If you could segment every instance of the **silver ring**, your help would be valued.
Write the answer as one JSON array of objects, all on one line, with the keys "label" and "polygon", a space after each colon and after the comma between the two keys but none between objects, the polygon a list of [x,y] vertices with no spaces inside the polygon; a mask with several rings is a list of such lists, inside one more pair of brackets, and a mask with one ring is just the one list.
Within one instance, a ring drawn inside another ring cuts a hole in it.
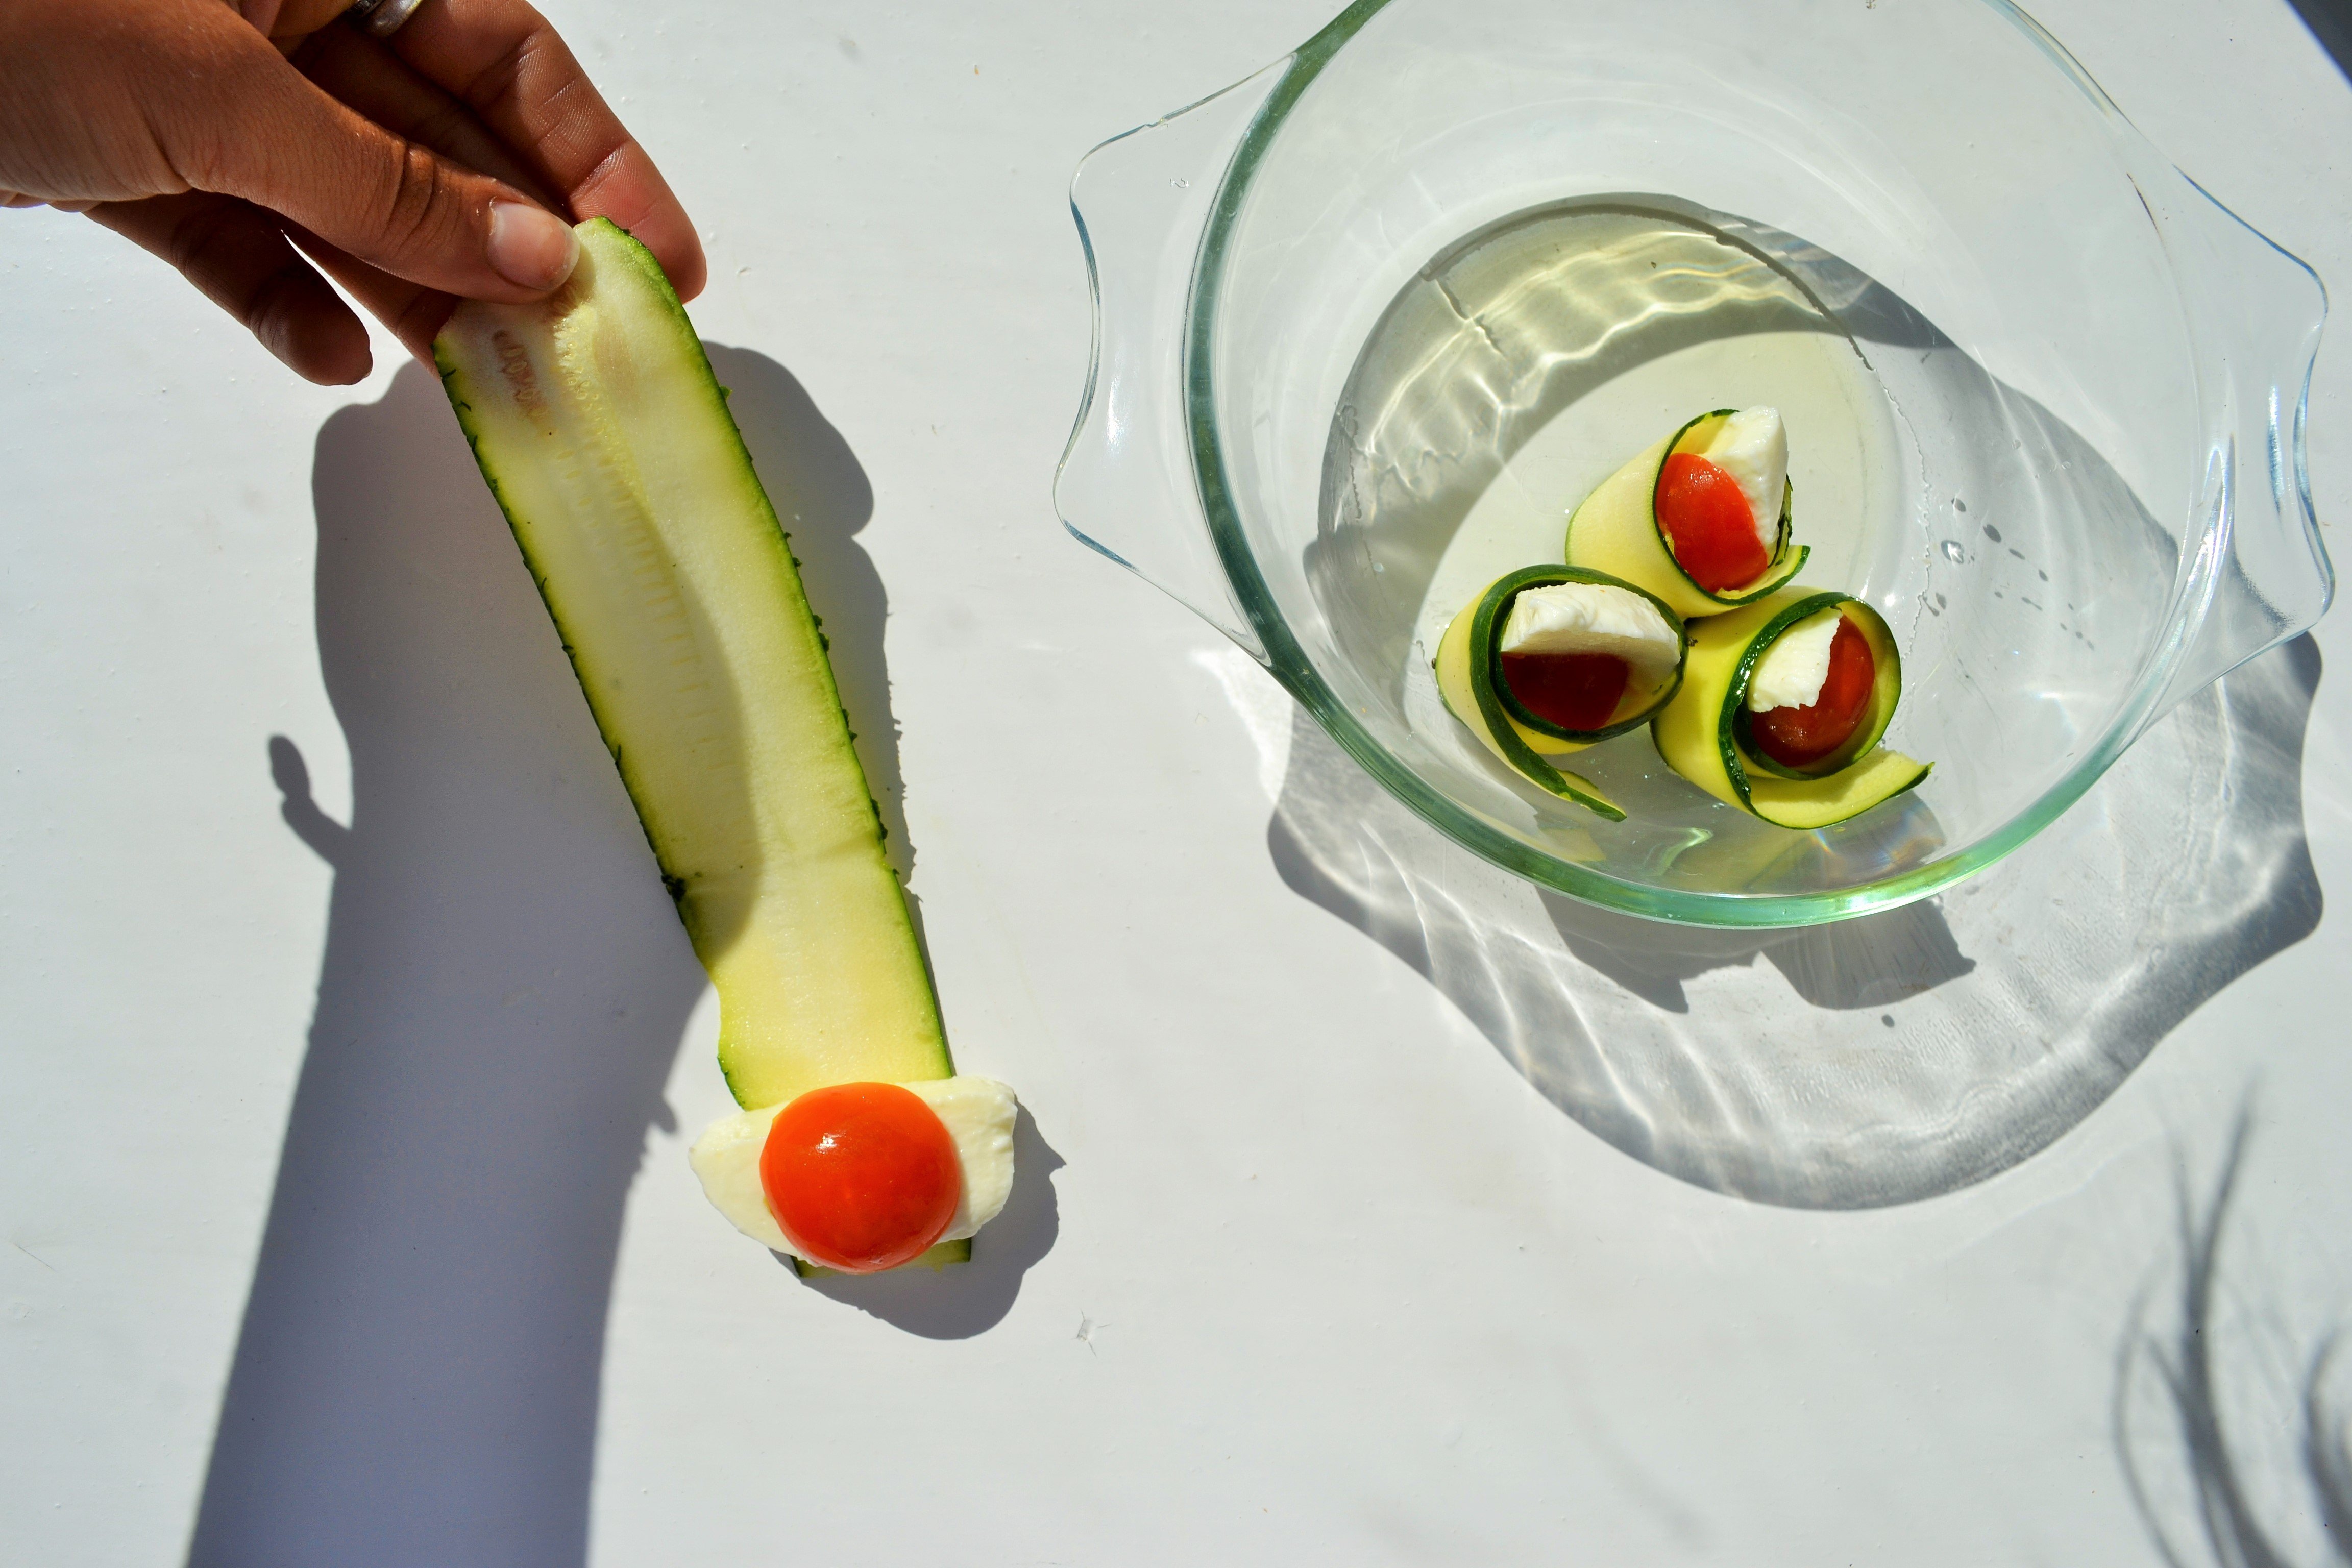
[{"label": "silver ring", "polygon": [[369,35],[379,39],[388,38],[408,21],[424,4],[425,0],[354,0],[344,14],[347,19],[362,27]]}]

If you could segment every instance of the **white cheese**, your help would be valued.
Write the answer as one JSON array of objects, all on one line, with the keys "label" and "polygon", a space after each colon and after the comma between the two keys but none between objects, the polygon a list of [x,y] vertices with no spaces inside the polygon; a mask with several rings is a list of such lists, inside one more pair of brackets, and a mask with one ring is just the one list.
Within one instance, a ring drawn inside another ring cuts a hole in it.
[{"label": "white cheese", "polygon": [[1630,589],[1602,584],[1566,583],[1522,590],[1513,600],[1498,647],[1503,654],[1608,654],[1620,657],[1652,679],[1672,671],[1680,658],[1681,646],[1677,635],[1653,602]]},{"label": "white cheese", "polygon": [[[954,1142],[962,1178],[958,1208],[941,1241],[968,1238],[1000,1213],[1010,1193],[1013,1175],[1013,1132],[1018,1108],[1010,1087],[984,1077],[959,1076],[942,1079],[906,1083],[902,1086],[924,1100],[941,1119]],[[710,1202],[743,1234],[781,1254],[794,1251],[767,1205],[760,1173],[760,1159],[772,1124],[782,1105],[740,1111],[712,1123],[694,1143],[688,1157]]]},{"label": "white cheese", "polygon": [[1777,408],[1761,406],[1737,411],[1718,425],[1706,450],[1698,454],[1733,477],[1747,501],[1758,536],[1769,552],[1776,543],[1788,473],[1788,450],[1785,430]]},{"label": "white cheese", "polygon": [[1748,710],[1759,712],[1775,709],[1810,707],[1818,700],[1829,670],[1832,640],[1843,617],[1842,607],[1832,607],[1785,630],[1761,656],[1751,675],[1747,700]]}]

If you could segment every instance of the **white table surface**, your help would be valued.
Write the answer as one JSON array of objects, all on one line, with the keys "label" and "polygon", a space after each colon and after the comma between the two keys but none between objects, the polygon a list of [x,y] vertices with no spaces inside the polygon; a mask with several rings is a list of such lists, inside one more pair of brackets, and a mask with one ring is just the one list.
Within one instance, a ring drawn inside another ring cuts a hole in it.
[{"label": "white table surface", "polygon": [[[1066,538],[1047,493],[1087,356],[1087,287],[1063,192],[1089,145],[1271,61],[1322,22],[1323,0],[654,7],[558,0],[549,5],[706,231],[714,280],[693,313],[742,402],[803,472],[812,595],[862,626],[845,665],[853,707],[887,702],[898,736],[866,742],[900,832],[960,1061],[1015,1083],[1034,1121],[1023,1195],[967,1275],[814,1289],[716,1221],[684,1163],[685,1142],[728,1102],[711,1058],[715,1014],[541,609],[432,383],[385,340],[364,386],[306,388],[154,261],[74,217],[0,214],[0,710],[9,741],[0,775],[0,1558],[17,1563],[2147,1563],[2221,1451],[2279,1562],[2327,1560],[2302,1446],[2313,1352],[2352,1311],[2352,927],[2339,910],[2189,1013],[2079,1126],[1999,1176],[1919,1202],[1832,1213],[1749,1203],[1659,1173],[1554,1109],[1438,985],[1287,881],[1268,844],[1293,736],[1286,700],[1190,615]],[[2051,0],[2036,9],[2161,148],[2339,289],[2352,280],[2352,91],[2281,0]],[[2223,1441],[2185,1442],[2130,1353],[2142,1325],[2179,1344],[2184,1214],[2210,1206],[2241,1106],[2252,1106],[2205,1334]],[[2352,630],[2325,622],[2300,805],[2318,889],[2352,881]],[[2336,326],[2313,384],[2309,471],[2323,518],[2352,503],[2352,335]],[[1685,982],[1694,1027],[1736,983],[1802,1029],[1811,1005],[1754,954]],[[2177,1561],[2224,1561],[2191,1527]]]}]

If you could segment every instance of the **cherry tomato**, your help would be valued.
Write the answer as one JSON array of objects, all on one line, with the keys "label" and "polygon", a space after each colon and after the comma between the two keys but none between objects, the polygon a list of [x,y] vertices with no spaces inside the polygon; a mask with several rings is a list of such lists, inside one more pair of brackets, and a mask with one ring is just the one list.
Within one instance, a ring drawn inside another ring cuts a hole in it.
[{"label": "cherry tomato", "polygon": [[1758,750],[1786,767],[1803,767],[1832,753],[1851,738],[1870,701],[1875,684],[1875,662],[1868,643],[1850,619],[1842,619],[1832,640],[1827,675],[1815,702],[1806,707],[1775,709],[1748,714],[1750,732]]},{"label": "cherry tomato", "polygon": [[1656,513],[1676,563],[1697,585],[1710,594],[1721,594],[1754,583],[1770,564],[1770,553],[1760,539],[1749,505],[1737,480],[1722,468],[1695,454],[1675,453],[1665,460],[1654,496]]},{"label": "cherry tomato", "polygon": [[1501,658],[1503,679],[1513,694],[1528,710],[1566,730],[1589,731],[1603,727],[1617,710],[1630,674],[1626,660],[1609,654],[1505,654]]},{"label": "cherry tomato", "polygon": [[787,1237],[803,1258],[846,1273],[874,1273],[911,1260],[935,1243],[952,1220],[961,1192],[961,1173],[952,1137],[936,1112],[918,1096],[899,1085],[868,1082],[835,1085],[808,1091],[786,1105],[775,1118],[762,1149],[760,1173],[769,1207]]}]

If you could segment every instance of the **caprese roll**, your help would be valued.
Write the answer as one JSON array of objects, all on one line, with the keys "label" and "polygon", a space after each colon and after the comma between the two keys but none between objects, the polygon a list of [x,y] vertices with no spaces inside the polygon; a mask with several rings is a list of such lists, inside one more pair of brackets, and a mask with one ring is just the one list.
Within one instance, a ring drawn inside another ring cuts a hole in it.
[{"label": "caprese roll", "polygon": [[1652,723],[1657,751],[1676,773],[1722,800],[1782,827],[1811,830],[1843,821],[1918,784],[1931,766],[1879,745],[1901,696],[1900,657],[1885,622],[1872,607],[1843,594],[1790,586],[1744,608],[1690,623],[1690,645],[1682,684]]},{"label": "caprese roll", "polygon": [[1705,413],[1630,461],[1591,492],[1570,515],[1564,553],[1569,563],[1611,574],[1651,592],[1685,619],[1716,615],[1755,602],[1791,580],[1810,552],[1792,542],[1792,500],[1785,429],[1776,408],[1758,407]]},{"label": "caprese roll", "polygon": [[928,1258],[935,1265],[961,1259],[950,1248],[972,1237],[1002,1211],[1013,1186],[1017,1101],[1007,1085],[981,1077],[955,1076],[905,1083],[856,1082],[820,1086],[783,1104],[744,1110],[711,1123],[689,1151],[689,1162],[711,1203],[744,1235],[794,1259],[799,1272],[870,1273]]},{"label": "caprese roll", "polygon": [[1619,821],[1625,814],[1588,781],[1550,762],[1645,723],[1667,703],[1683,679],[1685,636],[1682,619],[1657,595],[1600,572],[1567,565],[1537,565],[1508,573],[1487,585],[1449,623],[1434,659],[1438,688],[1448,710],[1501,760],[1540,787]]}]

